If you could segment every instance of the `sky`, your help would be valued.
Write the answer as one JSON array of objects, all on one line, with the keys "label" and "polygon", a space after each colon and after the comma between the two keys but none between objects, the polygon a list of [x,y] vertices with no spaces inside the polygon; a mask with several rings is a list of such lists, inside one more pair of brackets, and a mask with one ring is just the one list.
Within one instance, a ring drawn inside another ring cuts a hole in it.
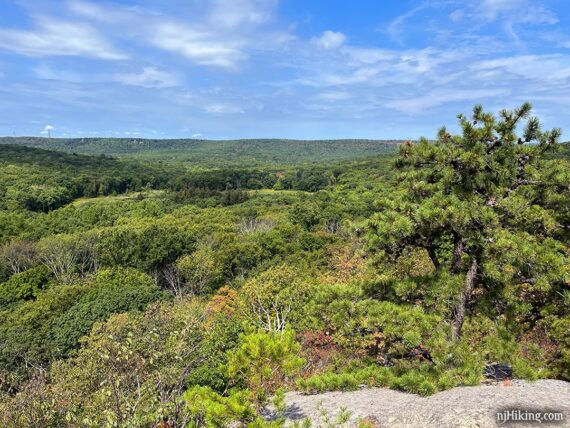
[{"label": "sky", "polygon": [[0,0],[0,135],[69,137],[196,138],[220,139],[272,137],[310,139],[346,138],[411,139],[434,136],[441,125],[454,129],[457,113],[468,113],[476,102],[493,111],[530,101],[546,127],[570,128],[570,1],[564,0],[351,0]]}]

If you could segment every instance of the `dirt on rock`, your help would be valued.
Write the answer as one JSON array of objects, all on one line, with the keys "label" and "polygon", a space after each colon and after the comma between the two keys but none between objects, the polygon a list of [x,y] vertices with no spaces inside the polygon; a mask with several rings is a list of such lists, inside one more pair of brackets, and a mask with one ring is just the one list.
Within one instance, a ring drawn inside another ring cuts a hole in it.
[{"label": "dirt on rock", "polygon": [[[469,387],[458,387],[426,397],[405,393],[383,388],[363,388],[359,390],[345,392],[341,391],[310,395],[294,392],[286,394],[287,409],[285,414],[288,426],[309,418],[313,427],[343,426],[347,427],[358,426],[359,421],[367,420],[367,427],[455,428],[460,427],[545,427],[549,426],[564,427],[570,426],[570,383],[557,380],[540,380],[536,382],[530,382],[514,380],[492,384]],[[556,422],[545,420],[541,422],[501,421],[497,414],[506,410],[521,411],[514,416],[524,415],[524,411],[533,412],[562,412],[563,420]]]}]

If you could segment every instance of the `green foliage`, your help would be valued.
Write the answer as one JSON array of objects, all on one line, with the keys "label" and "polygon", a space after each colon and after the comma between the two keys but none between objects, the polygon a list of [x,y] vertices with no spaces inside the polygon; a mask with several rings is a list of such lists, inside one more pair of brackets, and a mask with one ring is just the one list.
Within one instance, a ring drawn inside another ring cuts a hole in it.
[{"label": "green foliage", "polygon": [[570,315],[565,315],[565,316],[552,320],[550,327],[550,335],[556,342],[560,344],[560,354],[554,364],[555,373],[565,379],[570,379]]},{"label": "green foliage", "polygon": [[47,287],[51,278],[51,272],[46,266],[42,265],[14,275],[7,281],[0,284],[0,308],[19,301],[31,300],[37,298],[38,294]]},{"label": "green foliage", "polygon": [[433,352],[436,345],[440,343],[447,333],[447,327],[442,322],[442,316],[427,314],[419,306],[400,305],[389,302],[366,298],[360,294],[358,287],[336,287],[322,286],[306,309],[313,322],[307,326],[313,329],[330,332],[338,344],[362,355],[369,355],[384,363],[397,361],[398,359],[410,357],[418,347],[427,347],[426,351]]},{"label": "green foliage", "polygon": [[295,323],[302,315],[299,313],[305,302],[308,291],[308,279],[302,276],[297,268],[281,264],[267,270],[243,284],[241,292],[244,303],[244,316],[251,320],[252,324],[267,331],[280,332],[284,331],[291,322]]},{"label": "green foliage", "polygon": [[39,293],[36,299],[24,302],[7,311],[0,312],[0,341],[3,345],[0,349],[0,365],[3,370],[12,370],[19,373],[27,367],[44,367],[53,358],[53,348],[50,339],[50,332],[55,320],[73,306],[82,295],[87,291],[87,287],[70,285],[53,287]]},{"label": "green foliage", "polygon": [[176,263],[177,268],[187,289],[194,294],[199,294],[205,292],[210,292],[216,289],[220,284],[222,277],[222,266],[219,259],[211,248],[202,244],[191,254],[179,258]]},{"label": "green foliage", "polygon": [[5,137],[0,139],[0,144],[15,144],[90,155],[109,155],[125,157],[134,157],[154,161],[184,162],[201,165],[218,167],[224,165],[235,167],[241,166],[274,164],[283,165],[354,159],[381,154],[393,153],[400,141],[358,140],[294,140],[272,139],[226,140],[213,141],[191,139],[163,140],[105,138],[55,139],[24,137],[13,138]]},{"label": "green foliage", "polygon": [[297,203],[291,208],[290,215],[291,220],[294,224],[298,224],[304,228],[304,229],[309,230],[313,227],[319,223],[320,217],[320,212],[319,208],[316,204],[312,203]]},{"label": "green foliage", "polygon": [[97,258],[96,247],[98,237],[96,234],[74,235],[61,235],[46,237],[38,241],[37,248],[41,262],[50,269],[57,281],[64,283],[72,283],[80,276],[96,270],[98,262]]},{"label": "green foliage", "polygon": [[[528,116],[527,105],[494,119],[477,106],[470,121],[461,116],[462,136],[453,136],[442,129],[437,140],[403,144],[398,159],[387,156],[325,164],[299,164],[317,159],[354,159],[362,154],[394,148],[363,141],[305,142],[265,140],[224,142],[99,139],[46,140],[24,139],[20,143],[78,152],[119,154],[126,159],[77,155],[16,146],[0,146],[0,425],[27,428],[56,427],[283,426],[284,392],[297,387],[309,393],[376,385],[426,395],[460,385],[478,385],[487,362],[510,363],[517,379],[570,378],[570,338],[569,165],[565,149],[557,151],[557,131],[542,132],[533,118],[519,142],[514,127]],[[314,424],[345,424],[349,414],[341,411],[338,416],[325,414]],[[141,163],[130,158],[187,161],[196,165]],[[262,409],[272,403],[275,420],[264,420]]]},{"label": "green foliage", "polygon": [[228,370],[231,378],[238,379],[245,384],[252,395],[257,408],[268,401],[269,396],[279,388],[287,378],[295,374],[304,364],[304,360],[298,356],[300,348],[296,342],[292,331],[288,330],[282,332],[263,332],[253,333],[242,337],[240,346],[229,355]]},{"label": "green foliage", "polygon": [[228,363],[229,353],[239,345],[240,341],[240,335],[243,334],[243,328],[239,321],[233,317],[220,314],[213,317],[211,324],[207,327],[207,334],[201,344],[199,353],[206,357],[196,369],[189,373],[186,379],[186,384],[190,386],[200,386],[208,387],[220,394],[224,392],[230,382],[230,377],[226,368]]},{"label": "green foliage", "polygon": [[[503,301],[510,299],[501,291],[514,284],[532,284],[535,290],[548,293],[561,286],[567,277],[567,252],[563,243],[554,241],[561,233],[557,204],[550,203],[554,195],[564,193],[568,198],[568,191],[546,171],[565,167],[544,161],[545,154],[557,148],[560,130],[541,131],[537,118],[529,117],[531,108],[528,103],[512,111],[502,110],[499,120],[476,105],[471,120],[459,114],[462,136],[453,136],[442,127],[435,143],[422,138],[417,144],[404,144],[394,165],[402,171],[399,176],[400,188],[396,194],[378,201],[379,212],[370,220],[370,246],[397,258],[409,247],[426,249],[436,270],[446,270],[451,273],[464,276],[464,288],[458,295],[453,322],[453,337],[459,338],[467,307],[475,288],[488,290],[494,307],[504,307]],[[527,118],[527,124],[522,137],[516,135],[516,125]]]},{"label": "green foliage", "polygon": [[[196,302],[180,300],[172,304],[153,305],[146,312],[114,315],[106,321],[95,325],[90,335],[82,339],[82,347],[71,358],[57,361],[47,372],[47,378],[12,398],[6,407],[0,406],[0,420],[4,426],[14,426],[11,421],[18,420],[24,421],[17,426],[32,428],[53,426],[46,416],[52,415],[51,420],[58,421],[55,426],[64,427],[88,426],[99,427],[133,426],[153,426],[165,422],[176,426],[186,419],[182,411],[184,404],[181,400],[185,376],[204,356],[199,354],[204,318],[204,307]],[[29,413],[30,406],[36,406],[39,414]],[[21,417],[21,412],[25,412],[25,418]]]},{"label": "green foliage", "polygon": [[101,265],[111,267],[133,267],[149,273],[155,273],[165,266],[175,261],[183,252],[191,247],[193,239],[177,226],[163,223],[150,223],[136,228],[129,226],[119,226],[104,230],[100,235],[97,245]]},{"label": "green foliage", "polygon": [[123,193],[128,190],[137,192],[149,183],[154,187],[164,187],[173,174],[164,168],[130,162],[122,162],[103,156],[93,157],[49,151],[38,148],[30,148],[21,146],[0,144],[0,209],[7,208],[13,210],[24,209],[41,212],[47,212],[58,208],[81,196],[91,197],[116,193]]},{"label": "green foliage", "polygon": [[242,190],[238,189],[230,189],[223,193],[222,201],[222,205],[227,206],[243,203],[249,199],[248,193]]},{"label": "green foliage", "polygon": [[189,414],[191,419],[190,427],[214,427],[227,426],[238,421],[246,422],[251,421],[255,418],[256,412],[250,403],[247,391],[238,391],[231,393],[228,397],[222,396],[207,387],[195,386],[184,393],[183,398],[186,404],[186,410]]},{"label": "green foliage", "polygon": [[143,310],[148,304],[161,298],[164,295],[149,276],[133,269],[126,269],[100,270],[88,286],[89,290],[68,310],[54,321],[51,331],[51,336],[55,353],[62,356],[68,354],[70,350],[77,346],[79,339],[90,331],[95,322],[104,320],[115,313]]}]

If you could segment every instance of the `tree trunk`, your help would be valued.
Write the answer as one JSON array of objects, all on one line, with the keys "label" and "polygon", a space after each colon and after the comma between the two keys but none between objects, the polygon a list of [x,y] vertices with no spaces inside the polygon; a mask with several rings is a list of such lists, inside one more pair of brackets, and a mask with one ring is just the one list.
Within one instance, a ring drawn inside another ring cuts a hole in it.
[{"label": "tree trunk", "polygon": [[452,332],[453,340],[458,341],[461,335],[461,331],[465,317],[467,304],[469,300],[475,283],[478,266],[478,262],[476,257],[473,257],[470,262],[470,266],[465,278],[463,291],[461,295],[455,311],[455,317],[452,324]]},{"label": "tree trunk", "polygon": [[461,262],[464,246],[462,237],[458,234],[454,232],[454,243],[453,256],[452,265],[451,269],[452,273],[458,273],[461,268]]},{"label": "tree trunk", "polygon": [[439,271],[441,267],[441,265],[438,258],[435,250],[434,247],[430,246],[426,248],[428,249],[427,250],[428,254],[433,264],[436,271]]}]

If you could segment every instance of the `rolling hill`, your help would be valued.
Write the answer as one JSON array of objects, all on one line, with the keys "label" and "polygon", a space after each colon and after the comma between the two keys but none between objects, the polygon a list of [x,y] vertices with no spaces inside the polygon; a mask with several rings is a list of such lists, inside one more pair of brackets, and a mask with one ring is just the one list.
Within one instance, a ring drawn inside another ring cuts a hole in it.
[{"label": "rolling hill", "polygon": [[111,138],[70,138],[4,137],[0,139],[0,144],[12,144],[81,154],[96,155],[102,154],[118,157],[134,157],[147,160],[158,160],[170,162],[182,162],[210,167],[215,166],[236,166],[285,165],[358,159],[380,154],[394,154],[402,140],[360,140],[356,139],[336,140],[297,140],[275,139],[217,140],[182,139],[165,140],[155,139]]}]

